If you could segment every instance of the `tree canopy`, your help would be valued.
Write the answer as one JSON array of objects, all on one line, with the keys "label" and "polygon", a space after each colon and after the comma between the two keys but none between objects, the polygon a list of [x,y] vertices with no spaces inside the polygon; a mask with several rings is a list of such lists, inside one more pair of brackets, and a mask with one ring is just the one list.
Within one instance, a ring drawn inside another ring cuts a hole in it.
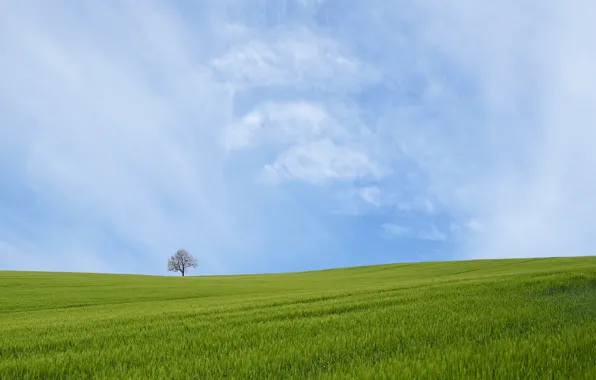
[{"label": "tree canopy", "polygon": [[186,271],[190,268],[194,268],[198,267],[198,263],[196,259],[189,253],[186,250],[182,249],[177,251],[175,255],[171,256],[168,262],[168,271],[176,272],[180,272],[184,276]]}]

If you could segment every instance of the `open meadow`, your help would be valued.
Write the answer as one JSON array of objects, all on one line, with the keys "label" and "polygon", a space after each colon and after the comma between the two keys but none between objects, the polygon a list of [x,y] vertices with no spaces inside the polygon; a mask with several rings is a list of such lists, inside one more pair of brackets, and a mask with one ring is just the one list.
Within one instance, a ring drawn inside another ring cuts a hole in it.
[{"label": "open meadow", "polygon": [[87,378],[196,379],[386,378],[471,379],[483,378],[532,379],[596,379],[596,257],[494,260],[385,265],[299,273],[239,276],[181,277],[26,272],[0,272],[0,379],[83,379]]}]

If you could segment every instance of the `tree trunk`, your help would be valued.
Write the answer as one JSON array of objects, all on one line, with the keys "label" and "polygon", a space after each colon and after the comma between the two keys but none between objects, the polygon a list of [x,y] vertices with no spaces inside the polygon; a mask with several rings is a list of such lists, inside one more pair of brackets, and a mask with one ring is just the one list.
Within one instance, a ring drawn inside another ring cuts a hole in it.
[{"label": "tree trunk", "polygon": [[184,269],[182,269],[181,273],[184,278]]}]

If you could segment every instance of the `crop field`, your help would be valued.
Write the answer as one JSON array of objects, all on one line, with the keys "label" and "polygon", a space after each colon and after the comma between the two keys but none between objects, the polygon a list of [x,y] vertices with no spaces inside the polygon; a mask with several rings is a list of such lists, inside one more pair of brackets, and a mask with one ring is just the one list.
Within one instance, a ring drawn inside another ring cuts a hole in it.
[{"label": "crop field", "polygon": [[183,379],[290,379],[294,378],[433,379],[596,379],[596,257],[465,261],[374,266],[299,273],[243,276],[177,277],[31,272],[0,272],[0,379],[77,379],[96,378]]}]

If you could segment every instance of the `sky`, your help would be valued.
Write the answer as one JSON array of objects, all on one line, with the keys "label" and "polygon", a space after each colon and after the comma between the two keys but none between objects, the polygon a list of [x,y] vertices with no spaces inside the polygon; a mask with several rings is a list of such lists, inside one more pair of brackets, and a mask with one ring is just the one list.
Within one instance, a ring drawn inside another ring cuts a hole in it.
[{"label": "sky", "polygon": [[183,247],[200,261],[194,275],[298,271],[380,263],[498,258],[593,255],[596,207],[596,45],[595,2],[576,0],[473,2],[462,0],[429,1],[343,0],[66,1],[0,1],[0,270],[75,271],[166,275],[168,257]]}]

